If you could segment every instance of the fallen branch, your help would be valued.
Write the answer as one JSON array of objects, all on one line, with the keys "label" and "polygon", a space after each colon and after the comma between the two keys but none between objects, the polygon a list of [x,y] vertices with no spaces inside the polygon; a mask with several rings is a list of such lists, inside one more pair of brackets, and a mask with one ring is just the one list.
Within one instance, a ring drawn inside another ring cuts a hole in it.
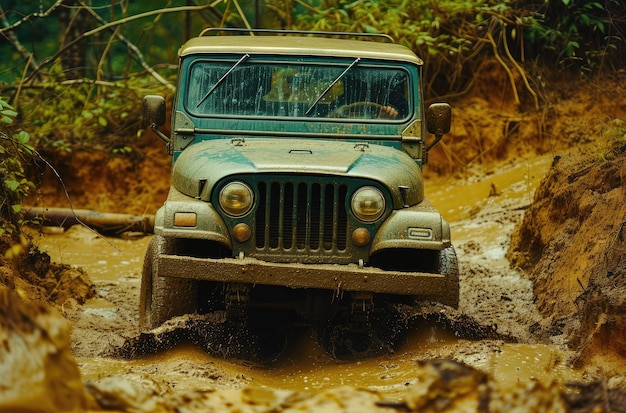
[{"label": "fallen branch", "polygon": [[[27,150],[28,152],[33,154],[47,166],[48,166],[58,180],[63,189],[66,198],[70,206],[69,210],[75,220],[77,224],[81,225],[93,233],[97,233],[95,230],[80,220],[80,218],[72,211],[75,211],[71,199],[64,182],[61,177],[57,170],[36,150],[28,145],[17,140],[1,132],[0,133],[0,138],[12,142],[17,145],[21,146]],[[106,242],[114,249],[118,250],[118,248],[109,241],[105,239]]]},{"label": "fallen branch", "polygon": [[138,216],[130,214],[100,212],[86,209],[55,208],[37,207],[30,207],[24,206],[25,218],[29,220],[40,221],[45,225],[52,226],[57,226],[67,228],[74,225],[81,224],[85,224],[103,234],[112,235],[119,235],[125,232],[131,232],[152,233],[154,229],[154,215],[150,215]]}]

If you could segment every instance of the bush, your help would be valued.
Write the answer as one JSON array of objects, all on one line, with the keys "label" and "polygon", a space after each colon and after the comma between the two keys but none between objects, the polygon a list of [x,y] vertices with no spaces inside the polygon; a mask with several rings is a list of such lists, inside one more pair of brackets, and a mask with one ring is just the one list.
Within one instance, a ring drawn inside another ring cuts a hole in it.
[{"label": "bush", "polygon": [[0,98],[0,226],[0,237],[6,234],[13,236],[19,234],[21,225],[24,224],[22,210],[22,200],[34,186],[26,177],[22,162],[33,158],[33,149],[29,144],[30,136],[24,131],[11,135],[10,128],[17,114],[6,101]]},{"label": "bush", "polygon": [[531,0],[520,0],[517,7],[530,13],[524,20],[525,25],[524,36],[528,44],[529,57],[540,61],[544,64],[553,65],[559,68],[572,69],[591,74],[601,69],[615,69],[624,65],[626,56],[626,34],[623,23],[626,18],[626,2],[622,0],[604,0],[600,1],[578,0],[546,0],[539,3]]}]

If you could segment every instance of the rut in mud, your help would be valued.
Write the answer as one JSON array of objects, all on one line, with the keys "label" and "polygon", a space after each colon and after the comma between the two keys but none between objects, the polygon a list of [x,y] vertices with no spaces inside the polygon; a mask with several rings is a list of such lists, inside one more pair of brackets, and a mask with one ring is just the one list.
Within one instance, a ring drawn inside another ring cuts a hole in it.
[{"label": "rut in mud", "polygon": [[[336,325],[310,332],[311,326],[276,327],[276,318],[260,316],[250,320],[229,320],[224,311],[203,315],[186,315],[173,318],[154,330],[127,339],[122,347],[113,349],[109,355],[116,357],[132,358],[149,356],[171,348],[182,343],[192,343],[215,357],[246,360],[258,363],[272,363],[279,359],[287,344],[287,337],[299,334],[311,334],[331,356],[339,360],[362,360],[367,358],[393,353],[409,331],[426,330],[433,328],[441,329],[460,339],[471,340],[501,340],[505,342],[516,342],[517,338],[496,333],[493,328],[482,325],[471,317],[453,308],[434,303],[423,303],[419,305],[396,305],[382,322],[373,324],[367,332],[345,336],[336,336],[332,333],[342,326]],[[350,344],[345,344],[345,340],[351,340]]]}]

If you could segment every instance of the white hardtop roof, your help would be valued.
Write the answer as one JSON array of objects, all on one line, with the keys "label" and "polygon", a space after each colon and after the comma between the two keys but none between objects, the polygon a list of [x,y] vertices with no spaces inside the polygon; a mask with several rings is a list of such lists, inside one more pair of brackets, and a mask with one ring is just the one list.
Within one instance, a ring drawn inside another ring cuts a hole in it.
[{"label": "white hardtop roof", "polygon": [[304,36],[232,35],[211,35],[192,38],[179,48],[179,56],[183,57],[194,54],[240,54],[263,55],[288,55],[334,57],[361,58],[407,62],[419,65],[423,64],[422,60],[418,57],[407,47],[393,43],[367,40],[354,40]]}]

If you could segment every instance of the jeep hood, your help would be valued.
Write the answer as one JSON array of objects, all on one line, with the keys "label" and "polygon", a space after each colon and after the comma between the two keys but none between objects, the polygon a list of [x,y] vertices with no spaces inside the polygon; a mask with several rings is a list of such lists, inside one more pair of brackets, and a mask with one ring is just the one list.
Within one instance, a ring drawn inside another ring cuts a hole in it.
[{"label": "jeep hood", "polygon": [[283,139],[235,138],[202,141],[187,148],[177,158],[173,166],[172,184],[175,188],[186,195],[207,201],[211,199],[211,192],[216,183],[229,176],[235,177],[248,174],[270,174],[327,175],[354,177],[375,180],[388,188],[394,200],[394,208],[420,203],[423,198],[423,179],[421,171],[413,159],[399,150],[381,145],[340,141]]}]

